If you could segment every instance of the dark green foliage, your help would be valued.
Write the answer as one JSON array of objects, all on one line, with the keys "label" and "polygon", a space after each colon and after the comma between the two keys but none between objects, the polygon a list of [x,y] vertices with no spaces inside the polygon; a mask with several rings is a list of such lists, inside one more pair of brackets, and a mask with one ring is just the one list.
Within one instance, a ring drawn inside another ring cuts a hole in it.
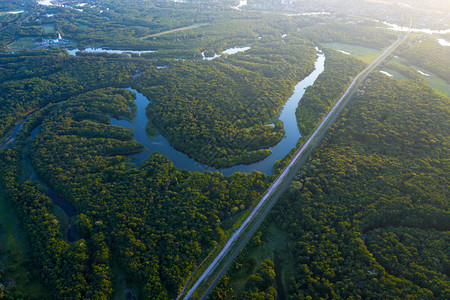
[{"label": "dark green foliage", "polygon": [[316,42],[324,43],[331,42],[337,42],[353,44],[371,48],[382,49],[394,42],[397,38],[397,34],[387,30],[383,31],[378,28],[374,28],[370,26],[357,26],[348,24],[337,23],[333,24],[326,24],[329,26],[317,25],[303,27],[298,33]]},{"label": "dark green foliage", "polygon": [[[19,174],[20,160],[13,160],[14,156],[21,157],[20,152],[24,143],[17,140],[12,150],[4,152],[4,177],[27,223],[32,244],[36,246],[35,252],[39,268],[46,270],[43,275],[47,283],[62,297],[69,294],[90,299],[106,297],[112,293],[109,252],[113,254],[133,280],[140,283],[143,295],[148,298],[171,298],[179,291],[183,283],[201,260],[223,236],[219,228],[221,220],[230,217],[233,207],[244,209],[252,204],[265,187],[264,175],[259,173],[241,174],[225,177],[219,173],[192,173],[176,170],[168,160],[157,153],[140,169],[126,169],[124,163],[126,159],[123,155],[140,149],[128,130],[112,125],[102,120],[92,120],[92,115],[129,116],[133,113],[126,108],[134,94],[126,90],[109,88],[80,95],[56,106],[47,108],[38,113],[46,114],[39,131],[30,148],[30,156],[39,176],[76,207],[78,213],[76,225],[83,239],[69,245],[63,241],[55,217],[50,214],[51,202],[34,183],[19,184],[14,174]],[[23,134],[33,127],[29,123]],[[87,111],[89,119],[82,119]]]},{"label": "dark green foliage", "polygon": [[[297,274],[291,287],[291,295],[346,297],[360,295],[366,297],[375,297],[389,291],[389,296],[402,298],[409,297],[421,298],[447,297],[439,284],[432,281],[435,275],[421,271],[427,282],[410,281],[411,277],[405,275],[416,271],[391,273],[391,264],[384,265],[383,260],[377,259],[377,253],[369,254],[374,246],[365,247],[361,240],[373,235],[363,236],[364,232],[376,228],[388,226],[403,226],[448,230],[448,168],[444,162],[449,152],[442,132],[448,131],[448,100],[437,95],[429,88],[417,82],[392,80],[380,74],[370,77],[362,89],[364,96],[354,99],[347,113],[343,114],[341,122],[334,126],[324,148],[320,148],[296,180],[302,183],[302,187],[282,202],[274,214],[276,219],[287,229],[296,245],[293,255],[296,259]],[[435,259],[449,261],[437,250]],[[444,274],[442,285],[448,287],[448,280]],[[390,255],[400,253],[393,249]],[[294,224],[287,221],[296,219]],[[420,262],[414,257],[414,263]]]},{"label": "dark green foliage", "polygon": [[[143,149],[133,138],[132,131],[110,124],[110,117],[131,120],[134,115],[134,94],[122,88],[132,86],[148,96],[151,102],[146,112],[152,123],[147,130],[156,135],[157,128],[176,147],[209,165],[226,166],[257,161],[270,153],[264,149],[277,143],[284,134],[281,123],[269,126],[296,84],[312,70],[315,56],[314,42],[336,41],[380,48],[394,40],[395,34],[343,25],[312,26],[311,20],[293,19],[283,16],[230,11],[228,2],[199,1],[189,5],[170,1],[102,1],[110,10],[87,6],[83,13],[67,8],[46,8],[31,2],[24,14],[0,16],[0,46],[25,36],[48,37],[42,28],[46,12],[55,13],[55,30],[81,47],[100,46],[124,49],[159,50],[139,57],[135,55],[84,54],[72,58],[65,50],[51,49],[0,55],[0,136],[4,136],[20,118],[35,111],[11,148],[0,153],[1,180],[21,217],[32,248],[30,268],[34,269],[34,277],[41,278],[57,299],[107,299],[112,297],[114,276],[111,265],[121,265],[127,285],[135,287],[137,296],[143,299],[174,299],[194,269],[225,236],[221,222],[252,206],[267,186],[268,178],[257,172],[226,177],[219,173],[178,171],[162,154],[155,154],[139,169],[131,168],[127,156]],[[290,281],[286,292],[293,298],[448,298],[448,144],[448,99],[438,97],[417,78],[403,82],[374,75],[358,93],[364,97],[357,100],[314,157],[298,176],[269,219],[285,231],[286,256],[261,256],[260,261],[245,256],[267,243],[267,234],[258,234],[238,258],[233,270],[244,276],[240,291],[230,288],[233,277],[227,274],[221,281],[212,298],[276,299],[280,281]],[[303,135],[309,132],[362,67],[361,62],[327,50],[326,70],[304,97],[299,115]],[[22,162],[28,156],[41,180],[74,206],[77,213],[72,222],[80,238],[71,244],[65,241],[59,221],[52,213],[54,205],[38,183],[25,180]],[[209,56],[234,46],[252,46],[247,52],[201,62],[201,51]],[[292,278],[284,278],[283,265],[291,257]],[[190,28],[157,36],[150,35],[186,26]],[[32,141],[26,139],[37,125],[40,131]],[[19,4],[2,4],[2,9],[13,9]],[[440,67],[433,64],[433,72],[445,75]],[[429,64],[422,56],[412,53],[417,60]]]},{"label": "dark green foliage", "polygon": [[242,293],[241,299],[251,299],[272,300],[276,299],[277,293],[275,287],[275,277],[274,264],[270,259],[266,259],[260,266],[257,273],[251,275],[247,278],[246,287],[245,286],[246,291]]},{"label": "dark green foliage", "polygon": [[[280,121],[273,128],[267,123],[277,116],[283,104],[292,92],[294,86],[312,70],[316,51],[309,42],[298,38],[292,38],[288,44],[280,39],[263,39],[254,43],[251,50],[212,61],[183,61],[163,60],[169,67],[160,71],[153,68],[158,60],[132,59],[123,56],[104,54],[94,55],[84,54],[73,58],[62,50],[42,51],[0,56],[0,66],[5,71],[0,86],[0,134],[4,134],[18,118],[50,103],[60,102],[84,92],[109,86],[120,87],[135,86],[152,101],[146,112],[155,128],[162,134],[178,149],[211,166],[225,167],[258,161],[268,156],[271,151],[264,149],[276,144],[285,135]],[[213,28],[200,28],[210,33],[215,31],[220,39],[216,41],[203,41],[205,47],[212,47],[218,52],[237,43],[230,37],[247,25],[252,28],[264,25],[262,32],[271,35],[279,34],[280,29],[269,26],[259,18],[255,20],[236,20],[226,25],[234,30],[228,31],[216,23]],[[85,118],[100,121],[101,115],[83,112]],[[253,40],[255,34],[246,32]],[[138,68],[139,76],[132,78]],[[175,39],[171,34],[169,39]]]},{"label": "dark green foliage", "polygon": [[5,295],[5,291],[6,283],[4,280],[4,274],[6,267],[7,269],[6,261],[8,257],[8,254],[4,248],[3,242],[5,233],[4,229],[2,224],[0,224],[0,254],[2,258],[0,262],[0,282],[3,286],[0,286],[0,299],[1,299],[6,296]]},{"label": "dark green foliage", "polygon": [[230,277],[227,275],[223,275],[219,281],[214,289],[209,296],[208,299],[225,299],[231,295],[232,295],[233,291],[229,286]]},{"label": "dark green foliage", "polygon": [[309,87],[306,91],[296,111],[300,131],[303,136],[308,136],[319,122],[328,112],[333,105],[343,94],[354,77],[364,68],[364,64],[358,60],[351,57],[332,50],[325,49],[326,59],[324,72],[318,78],[314,85]]},{"label": "dark green foliage", "polygon": [[[21,134],[12,149],[2,153],[2,161],[1,165],[3,184],[7,186],[8,193],[16,205],[23,221],[23,225],[29,237],[32,249],[31,253],[33,264],[39,270],[39,277],[53,289],[55,298],[87,299],[104,298],[111,293],[111,285],[107,283],[95,286],[104,272],[108,273],[108,269],[103,267],[101,260],[91,260],[101,248],[94,249],[88,246],[84,240],[80,240],[73,244],[69,245],[61,238],[60,227],[56,218],[50,212],[53,203],[43,192],[39,184],[27,181],[22,184],[19,183],[19,179],[21,164],[21,150],[25,143],[26,134]],[[32,124],[24,128],[25,132],[31,129]]]},{"label": "dark green foliage", "polygon": [[[276,115],[296,84],[313,68],[315,49],[307,42],[297,38],[287,45],[270,37],[252,46],[252,51],[211,62],[163,60],[170,66],[163,70],[155,70],[156,60],[138,59],[115,55],[92,55],[68,56],[66,51],[57,49],[1,55],[0,96],[0,134],[5,134],[20,117],[37,110],[23,128],[12,148],[1,153],[2,179],[24,220],[27,232],[32,243],[34,266],[57,298],[108,298],[112,293],[111,259],[116,260],[127,274],[128,281],[141,287],[136,293],[145,298],[155,299],[174,298],[197,265],[224,236],[220,222],[251,206],[267,185],[265,175],[258,173],[233,175],[225,178],[221,173],[194,173],[176,170],[170,162],[160,154],[155,154],[139,169],[127,168],[127,155],[141,151],[142,145],[137,144],[129,130],[110,125],[109,117],[132,119],[134,115],[133,93],[112,87],[137,87],[149,96],[152,104],[147,111],[154,125],[176,145],[184,151],[213,164],[211,153],[220,149],[218,166],[255,161],[268,155],[268,150],[257,150],[275,144],[284,134],[281,122],[273,128],[265,124]],[[281,36],[279,26],[295,29],[295,25],[271,23],[277,27],[268,26],[264,19],[228,21],[232,30],[227,31],[220,23],[208,29],[201,27],[198,31],[215,37],[201,42],[201,49],[186,43],[186,51],[199,54],[202,49],[214,52],[256,40],[254,32],[242,24],[246,24],[264,34]],[[58,220],[51,213],[53,205],[38,184],[23,180],[21,162],[30,132],[39,125],[39,132],[29,145],[28,155],[40,179],[73,205],[77,212],[73,222],[81,239],[71,244],[64,240]],[[71,27],[68,22],[83,19],[65,10],[60,13],[71,18],[58,18],[55,28],[67,38],[74,29],[81,44],[93,42],[93,36],[102,31],[87,29],[90,36],[81,37],[82,28]],[[137,36],[122,39],[115,29],[103,27],[106,40],[95,42],[113,45],[117,42],[136,48]],[[190,34],[178,41],[177,33],[172,37],[146,42],[139,40],[140,45],[166,44],[169,50],[179,45],[191,38]],[[187,116],[180,119],[186,127],[179,127],[171,111],[196,115],[191,121]],[[117,21],[120,2],[116,1],[111,6],[110,17]],[[173,138],[177,130],[185,134],[182,139]],[[168,90],[176,101],[170,104]],[[145,29],[137,35],[152,33]],[[88,25],[99,26],[92,19]],[[134,77],[136,68],[140,76]],[[214,140],[212,148],[205,152]]]},{"label": "dark green foliage", "polygon": [[71,96],[95,89],[110,86],[121,86],[126,87],[128,81],[136,68],[136,64],[132,60],[110,59],[91,57],[80,58],[70,57],[65,52],[57,51],[36,55],[12,55],[0,58],[0,64],[5,71],[2,75],[0,86],[0,135],[3,136],[17,118],[49,104],[66,100]]},{"label": "dark green foliage", "polygon": [[143,73],[139,78],[138,88],[152,101],[147,109],[147,115],[154,125],[175,147],[192,156],[201,162],[218,167],[227,167],[241,163],[250,163],[266,157],[270,152],[266,150],[259,150],[276,144],[285,135],[280,122],[273,128],[269,125],[265,125],[270,119],[276,117],[297,82],[304,78],[313,67],[315,52],[312,47],[301,44],[283,44],[279,42],[258,46],[242,54],[236,54],[219,62],[194,62],[172,63],[170,68],[160,72]]},{"label": "dark green foliage", "polygon": [[368,250],[372,253],[377,261],[391,274],[395,276],[405,278],[417,285],[429,288],[436,297],[444,299],[450,297],[450,290],[448,277],[450,265],[450,261],[448,256],[450,252],[450,237],[448,232],[441,232],[434,230],[424,230],[416,228],[398,227],[387,227],[373,230],[367,233],[366,242]]},{"label": "dark green foliage", "polygon": [[[449,131],[448,114],[448,99],[438,95],[421,80],[394,80],[379,73],[369,77],[342,116],[341,120],[331,128],[330,134],[298,174],[283,198],[273,209],[265,224],[275,223],[287,232],[293,268],[287,291],[290,299],[355,298],[445,299],[449,297],[448,256],[449,207],[448,196],[448,150],[447,136],[443,133]],[[245,251],[238,264],[245,265],[253,258],[246,257]],[[230,269],[228,274],[232,287],[235,271]],[[230,285],[218,286],[216,293],[228,289]],[[248,285],[241,295],[250,291]]]}]

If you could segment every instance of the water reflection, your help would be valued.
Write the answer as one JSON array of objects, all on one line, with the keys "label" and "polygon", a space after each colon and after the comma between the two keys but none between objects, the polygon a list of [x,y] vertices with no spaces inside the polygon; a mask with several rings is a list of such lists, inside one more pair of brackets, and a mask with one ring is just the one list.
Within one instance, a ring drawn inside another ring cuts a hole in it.
[{"label": "water reflection", "polygon": [[253,171],[258,171],[270,175],[272,167],[277,160],[281,160],[288,154],[291,149],[295,147],[301,135],[299,131],[295,114],[296,109],[300,100],[304,94],[306,88],[312,85],[324,69],[325,55],[319,51],[314,70],[311,74],[296,85],[292,96],[287,101],[280,114],[279,119],[284,123],[285,135],[277,145],[269,148],[273,153],[263,160],[247,165],[239,165],[229,168],[224,168],[216,169],[196,161],[187,155],[177,150],[161,135],[157,136],[154,140],[150,139],[145,129],[148,120],[145,113],[145,109],[149,103],[148,99],[136,90],[130,88],[136,95],[137,115],[133,123],[125,120],[118,120],[111,117],[111,124],[128,128],[134,128],[134,138],[145,146],[147,150],[131,156],[138,167],[152,152],[158,152],[169,158],[177,168],[193,171],[203,171],[207,170],[220,172],[227,175],[237,172],[243,172],[250,173]]},{"label": "water reflection", "polygon": [[139,54],[139,56],[144,53],[153,53],[157,51],[149,50],[144,50],[140,51],[132,50],[117,50],[102,48],[86,48],[81,50],[79,49],[71,49],[66,51],[68,51],[70,55],[75,56],[77,52],[96,53],[102,53],[127,54]]}]

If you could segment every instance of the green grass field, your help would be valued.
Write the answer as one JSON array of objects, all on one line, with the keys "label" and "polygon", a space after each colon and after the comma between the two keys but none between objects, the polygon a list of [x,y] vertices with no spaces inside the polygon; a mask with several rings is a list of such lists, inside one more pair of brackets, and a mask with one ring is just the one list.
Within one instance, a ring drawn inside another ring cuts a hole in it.
[{"label": "green grass field", "polygon": [[27,268],[30,264],[27,253],[30,251],[29,244],[25,235],[19,224],[19,222],[13,206],[7,198],[4,190],[0,186],[0,251],[1,255],[0,260],[0,268],[4,270],[4,274],[3,278],[6,280],[13,280],[16,286],[9,291],[13,297],[15,289],[20,290],[25,299],[31,298],[36,299],[51,299],[49,291],[43,286],[41,282],[36,279],[31,278],[30,270]]},{"label": "green grass field", "polygon": [[143,37],[141,37],[141,39],[145,39],[153,37],[156,37],[172,33],[180,31],[190,30],[191,29],[195,29],[203,26],[210,25],[208,24],[195,24],[193,25],[169,30],[153,34],[148,35]]},{"label": "green grass field", "polygon": [[[290,276],[291,269],[289,266],[289,261],[291,261],[286,232],[283,231],[274,224],[272,223],[267,229],[263,230],[266,234],[261,237],[262,242],[259,246],[252,249],[246,257],[247,259],[242,269],[234,274],[233,278],[234,280],[229,284],[234,291],[241,291],[245,286],[246,280],[252,273],[256,272],[260,265],[265,259],[270,258],[276,265],[277,262],[282,262],[280,266],[275,265],[275,269],[278,269],[277,276],[281,276],[285,292],[287,289],[287,280]],[[251,239],[249,243],[252,243]]]},{"label": "green grass field", "polygon": [[121,300],[125,299],[125,294],[126,290],[131,290],[136,298],[139,299],[139,295],[141,292],[140,287],[138,283],[130,282],[130,278],[128,278],[124,270],[120,266],[117,261],[113,259],[111,270],[113,281],[112,279],[113,285],[114,290],[111,299],[116,300]]},{"label": "green grass field", "polygon": [[411,67],[415,69],[416,71],[419,70],[424,73],[428,74],[430,76],[420,75],[422,76],[426,79],[427,83],[434,89],[441,94],[446,95],[444,96],[450,97],[450,84],[448,83],[444,80],[433,73],[423,69],[411,65]]},{"label": "green grass field", "polygon": [[112,299],[116,300],[120,300],[124,298],[125,291],[127,288],[127,277],[125,273],[122,269],[117,262],[113,262],[111,270],[112,270],[112,274],[114,291]]},{"label": "green grass field", "polygon": [[382,67],[381,69],[380,67],[380,71],[384,71],[394,76],[393,77],[393,78],[400,79],[406,79],[406,77],[396,71],[389,68]]},{"label": "green grass field", "polygon": [[[429,71],[422,68],[420,68],[410,64],[406,59],[399,57],[394,57],[392,60],[393,63],[398,63],[411,68],[415,70],[418,74],[424,78],[431,87],[439,93],[445,96],[450,97],[450,84],[435,74]],[[431,76],[426,76],[419,73],[418,70],[429,75]],[[395,78],[395,74],[388,71],[390,73],[394,75]]]},{"label": "green grass field", "polygon": [[435,76],[430,73],[431,76],[426,78],[427,81],[430,86],[440,93],[448,97],[450,97],[450,84],[449,84],[444,80],[439,77]]},{"label": "green grass field", "polygon": [[42,24],[42,28],[45,34],[51,34],[56,32],[56,29],[54,24]]},{"label": "green grass field", "polygon": [[21,38],[18,40],[9,45],[9,47],[11,50],[30,49],[35,49],[36,47],[36,45],[34,45],[35,41],[35,38],[27,37],[25,38]]},{"label": "green grass field", "polygon": [[370,48],[363,47],[349,44],[346,44],[334,42],[332,43],[324,43],[323,46],[324,46],[331,49],[339,51],[339,50],[347,52],[366,63],[370,63],[378,57],[382,52],[382,50],[378,50]]}]

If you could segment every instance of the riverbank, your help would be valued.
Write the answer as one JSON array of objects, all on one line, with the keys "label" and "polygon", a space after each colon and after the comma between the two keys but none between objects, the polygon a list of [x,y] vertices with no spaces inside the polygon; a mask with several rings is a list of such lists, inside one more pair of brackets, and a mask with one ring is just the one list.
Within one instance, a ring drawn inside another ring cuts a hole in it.
[{"label": "riverbank", "polygon": [[146,114],[146,108],[150,102],[148,98],[134,89],[130,88],[128,89],[136,94],[136,98],[135,102],[137,109],[137,113],[133,122],[111,118],[111,123],[117,126],[121,126],[125,128],[133,128],[134,139],[145,146],[147,150],[130,156],[138,167],[154,152],[158,152],[169,158],[177,168],[192,171],[198,171],[200,172],[209,171],[213,172],[218,171],[227,176],[237,172],[250,173],[254,171],[258,171],[270,175],[273,167],[276,162],[284,158],[296,145],[301,136],[297,123],[295,112],[307,88],[313,85],[315,81],[324,70],[325,66],[325,54],[319,50],[315,63],[314,70],[294,87],[293,92],[283,107],[278,118],[283,124],[285,135],[276,145],[265,149],[272,153],[268,156],[256,162],[238,165],[228,168],[216,168],[203,164],[186,154],[174,148],[164,136],[160,135],[149,137],[147,130],[149,121]]}]

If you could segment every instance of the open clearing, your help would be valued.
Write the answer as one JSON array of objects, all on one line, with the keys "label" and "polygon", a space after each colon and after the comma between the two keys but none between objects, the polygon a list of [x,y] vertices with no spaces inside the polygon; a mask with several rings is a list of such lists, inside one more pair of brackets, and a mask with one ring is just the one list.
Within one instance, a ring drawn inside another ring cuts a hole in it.
[{"label": "open clearing", "polygon": [[422,72],[430,76],[426,76],[422,75],[426,80],[429,85],[434,89],[440,93],[448,97],[450,97],[450,84],[435,74],[422,68],[416,67],[411,65],[411,67]]},{"label": "open clearing", "polygon": [[324,43],[323,46],[324,46],[331,49],[339,51],[339,50],[347,52],[366,63],[369,63],[373,61],[379,56],[382,51],[383,50],[380,50],[359,46],[348,44],[334,42],[332,43]]},{"label": "open clearing", "polygon": [[[441,94],[450,97],[450,83],[447,83],[446,81],[435,74],[434,73],[419,67],[415,66],[411,64],[407,60],[400,57],[395,57],[392,61],[396,63],[399,63],[411,68],[416,71],[419,75],[423,77],[431,87]],[[418,70],[429,75],[430,76],[421,75],[418,71]],[[392,73],[388,71],[396,77],[394,72]],[[400,79],[405,79],[403,78],[397,78]]]},{"label": "open clearing", "polygon": [[426,78],[426,79],[429,85],[431,86],[440,93],[447,96],[448,97],[450,97],[450,84],[449,84],[445,81],[439,77],[431,73],[428,74],[432,75]]},{"label": "open clearing", "polygon": [[189,26],[173,29],[157,33],[148,35],[140,38],[141,39],[145,39],[153,37],[156,37],[172,33],[180,31],[183,31],[198,28],[209,25],[208,23],[204,23],[202,24],[196,24]]},{"label": "open clearing", "polygon": [[39,281],[29,279],[30,273],[26,266],[30,264],[29,263],[26,258],[30,256],[26,254],[29,250],[29,244],[21,228],[20,228],[18,219],[13,206],[7,198],[5,192],[0,185],[0,253],[2,253],[0,261],[0,268],[5,270],[3,278],[7,280],[14,280],[19,291],[26,291],[26,297],[36,297],[36,299],[47,299],[51,298],[47,290],[43,287]]},{"label": "open clearing", "polygon": [[54,24],[42,24],[42,28],[45,34],[51,34],[56,32],[56,29]]},{"label": "open clearing", "polygon": [[[287,234],[277,226],[275,224],[271,223],[261,238],[262,244],[255,243],[255,236],[250,240],[248,245],[250,249],[248,255],[247,254],[248,259],[243,261],[244,264],[236,274],[233,281],[230,283],[230,287],[235,291],[240,291],[244,289],[248,277],[258,270],[258,269],[263,261],[268,258],[274,262],[277,260],[283,262],[284,267],[278,268],[277,276],[281,276],[283,279],[288,278],[291,271],[289,267],[289,262],[291,258],[287,238]],[[283,283],[285,289],[288,284],[284,279]]]},{"label": "open clearing", "polygon": [[35,38],[27,37],[23,38],[21,38],[15,41],[11,44],[10,43],[9,47],[11,50],[16,50],[27,49],[27,50],[36,48],[35,42]]}]

